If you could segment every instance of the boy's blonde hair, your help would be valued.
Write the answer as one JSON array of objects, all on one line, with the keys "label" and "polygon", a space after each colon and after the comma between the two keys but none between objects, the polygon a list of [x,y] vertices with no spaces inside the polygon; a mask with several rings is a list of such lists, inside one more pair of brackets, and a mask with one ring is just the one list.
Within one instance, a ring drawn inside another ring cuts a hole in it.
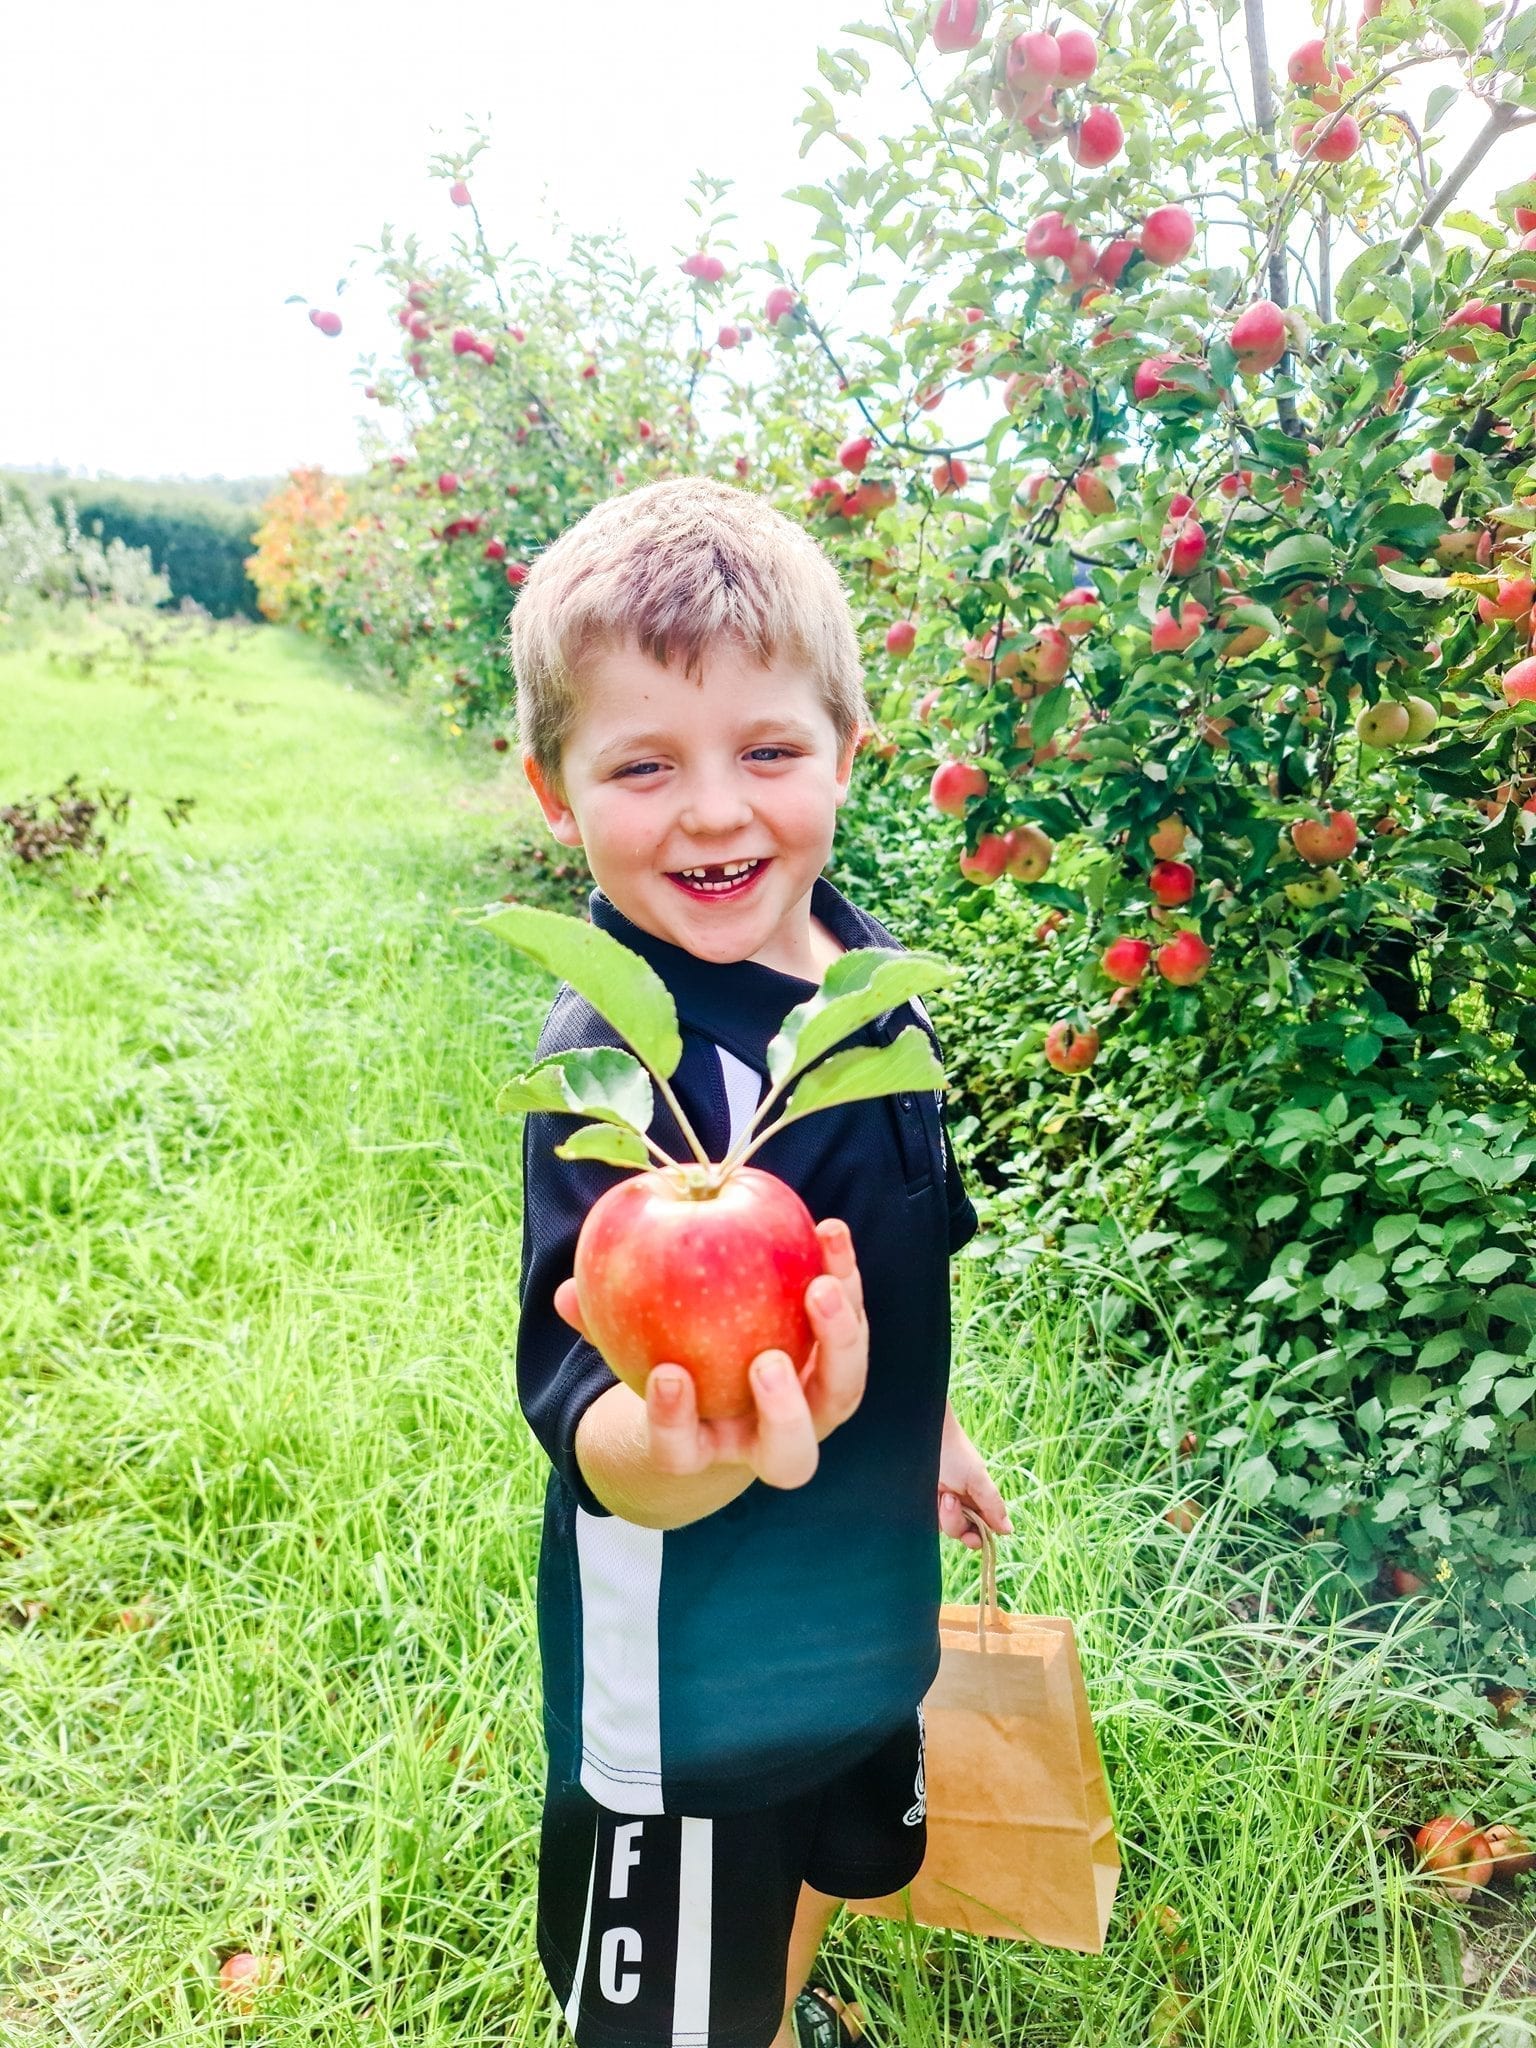
[{"label": "boy's blonde hair", "polygon": [[815,674],[842,751],[866,718],[861,657],[845,591],[832,563],[808,534],[758,496],[706,478],[678,478],[649,485],[603,502],[570,527],[535,563],[512,613],[509,635],[521,743],[546,778],[559,788],[561,753],[578,711],[580,665],[595,652],[632,642],[660,665],[680,661],[686,675],[700,677],[706,651],[723,640],[733,641],[766,668],[780,656],[800,662]]}]

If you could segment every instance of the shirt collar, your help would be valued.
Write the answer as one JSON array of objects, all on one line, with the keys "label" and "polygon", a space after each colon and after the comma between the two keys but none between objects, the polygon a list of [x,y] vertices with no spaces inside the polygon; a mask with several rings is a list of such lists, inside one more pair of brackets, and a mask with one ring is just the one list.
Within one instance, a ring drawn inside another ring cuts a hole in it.
[{"label": "shirt collar", "polygon": [[[779,1032],[787,1012],[816,993],[816,984],[756,962],[709,962],[642,930],[625,917],[600,890],[593,889],[589,904],[591,921],[649,962],[658,972],[674,998],[682,1025],[694,1028],[762,1071],[767,1043]],[[810,911],[847,950],[875,945],[893,949],[897,944],[885,929],[850,902],[823,875],[814,884]]]}]

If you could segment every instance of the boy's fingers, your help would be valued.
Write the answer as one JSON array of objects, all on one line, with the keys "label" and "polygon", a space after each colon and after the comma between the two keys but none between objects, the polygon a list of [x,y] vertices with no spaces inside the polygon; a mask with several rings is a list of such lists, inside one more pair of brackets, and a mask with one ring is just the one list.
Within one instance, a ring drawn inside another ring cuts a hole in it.
[{"label": "boy's fingers", "polygon": [[703,1464],[694,1384],[690,1375],[677,1365],[657,1364],[648,1377],[645,1390],[650,1456],[655,1468],[672,1476],[692,1476]]},{"label": "boy's fingers", "polygon": [[845,1420],[860,1405],[867,1375],[868,1331],[865,1315],[849,1301],[843,1283],[825,1274],[810,1284],[806,1295],[807,1309],[816,1337],[818,1416],[824,1432]]},{"label": "boy's fingers", "polygon": [[763,1483],[780,1488],[792,1488],[805,1484],[815,1472],[819,1459],[815,1425],[791,1360],[784,1352],[770,1351],[759,1355],[752,1363],[751,1379],[758,1420],[757,1454],[753,1465]]},{"label": "boy's fingers", "polygon": [[847,1224],[839,1219],[825,1219],[815,1227],[822,1246],[827,1272],[840,1281],[855,1313],[863,1310],[863,1286]]},{"label": "boy's fingers", "polygon": [[581,1318],[577,1286],[574,1278],[568,1278],[559,1283],[554,1298],[554,1305],[558,1314],[580,1335],[589,1341],[588,1334]]}]

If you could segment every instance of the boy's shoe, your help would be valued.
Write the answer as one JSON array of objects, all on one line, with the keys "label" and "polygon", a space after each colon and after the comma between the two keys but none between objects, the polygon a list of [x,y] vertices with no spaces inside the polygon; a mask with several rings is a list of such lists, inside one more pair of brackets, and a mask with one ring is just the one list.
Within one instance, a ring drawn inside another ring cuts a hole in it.
[{"label": "boy's shoe", "polygon": [[819,1987],[811,1987],[798,1996],[792,2014],[792,2025],[798,2048],[853,2048],[865,2039],[862,2017],[857,2007],[846,2004],[829,1991]]}]

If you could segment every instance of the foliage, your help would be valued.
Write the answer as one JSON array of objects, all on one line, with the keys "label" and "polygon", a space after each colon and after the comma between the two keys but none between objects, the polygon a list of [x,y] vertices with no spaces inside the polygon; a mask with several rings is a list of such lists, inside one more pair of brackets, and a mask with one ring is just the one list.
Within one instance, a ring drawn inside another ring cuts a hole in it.
[{"label": "foliage", "polygon": [[[1532,708],[1500,683],[1530,647],[1536,352],[1525,303],[1536,265],[1520,238],[1536,189],[1514,187],[1494,218],[1448,209],[1481,151],[1536,118],[1536,42],[1527,17],[1395,7],[1320,46],[1333,95],[1272,104],[1265,53],[1250,50],[1256,117],[1232,86],[1234,4],[1180,12],[1143,3],[1107,19],[1093,79],[1026,102],[1022,12],[1003,6],[969,57],[934,52],[927,9],[900,3],[826,57],[805,116],[806,142],[853,158],[801,196],[818,220],[783,346],[819,351],[847,383],[847,403],[822,424],[807,515],[851,561],[882,560],[863,609],[892,774],[914,803],[935,761],[959,755],[981,771],[949,888],[960,916],[975,879],[998,874],[1026,825],[1055,843],[1046,878],[1003,884],[1062,921],[1038,974],[1001,1015],[1023,1090],[1001,1120],[1024,1143],[998,1220],[1017,1257],[1055,1237],[1155,1263],[1198,1298],[1225,1304],[1242,1362],[1209,1443],[1248,1498],[1269,1497],[1347,1542],[1359,1582],[1422,1565],[1484,1613],[1483,1649],[1507,1671],[1528,1657],[1536,1582],[1520,1565],[1536,1523],[1530,1290],[1536,1223],[1526,1138],[1536,1075]],[[913,132],[869,143],[856,132],[857,98],[875,60],[901,69],[924,111]],[[838,336],[816,311],[817,272],[893,287],[896,326]],[[1025,1066],[1053,1016],[1102,1036],[1094,1078],[1071,1082]],[[1339,164],[1282,147],[1279,121],[1360,122],[1365,146]],[[1465,80],[1432,96],[1422,136],[1395,111],[1406,73],[1450,58]],[[1486,132],[1460,165],[1441,171],[1434,131],[1460,99],[1480,105]],[[848,435],[894,503],[862,519],[835,474]],[[1091,105],[1124,122],[1125,149],[1103,168],[1073,167]],[[1100,963],[1116,940],[1144,941],[1143,978],[1116,987]],[[1066,1232],[1051,1192],[1052,1138],[1077,1155],[1056,1189],[1085,1205]],[[1159,247],[1160,210],[1183,203],[1192,247]],[[1255,320],[1276,336],[1265,359],[1237,354]],[[913,651],[884,652],[889,628],[913,625]],[[1301,828],[1349,813],[1333,845]]]},{"label": "foliage", "polygon": [[311,626],[322,611],[327,589],[323,542],[348,516],[349,502],[345,485],[316,467],[292,470],[286,483],[263,503],[252,554],[245,563],[262,617]]},{"label": "foliage", "polygon": [[[269,506],[264,534],[277,522],[296,528],[304,571],[289,589],[264,582],[275,610],[419,690],[437,704],[453,732],[504,716],[512,694],[503,651],[506,617],[532,557],[580,514],[615,490],[685,471],[747,479],[767,453],[791,446],[801,411],[830,392],[830,374],[820,362],[770,368],[776,402],[765,407],[753,365],[764,358],[764,342],[718,277],[660,275],[607,236],[568,235],[558,261],[543,266],[514,250],[492,250],[473,199],[462,205],[469,222],[445,261],[428,261],[414,237],[399,242],[386,230],[378,252],[380,271],[397,293],[398,356],[370,366],[367,393],[383,410],[367,474],[348,485],[344,521],[323,496],[310,508],[284,493]],[[688,203],[698,225],[685,258],[730,250],[724,185],[701,176]],[[464,191],[479,144],[433,165],[441,184]]]},{"label": "foliage", "polygon": [[0,623],[42,603],[82,598],[142,607],[163,604],[170,593],[167,583],[154,570],[148,550],[128,547],[120,538],[107,541],[81,533],[70,505],[60,511],[34,501],[18,488],[0,483]]},{"label": "foliage", "polygon": [[10,487],[110,551],[114,542],[145,556],[166,580],[171,601],[189,600],[218,617],[256,616],[255,594],[243,567],[257,518],[256,503],[271,490],[265,479],[138,482],[124,479],[83,480],[46,472],[14,475]]}]

